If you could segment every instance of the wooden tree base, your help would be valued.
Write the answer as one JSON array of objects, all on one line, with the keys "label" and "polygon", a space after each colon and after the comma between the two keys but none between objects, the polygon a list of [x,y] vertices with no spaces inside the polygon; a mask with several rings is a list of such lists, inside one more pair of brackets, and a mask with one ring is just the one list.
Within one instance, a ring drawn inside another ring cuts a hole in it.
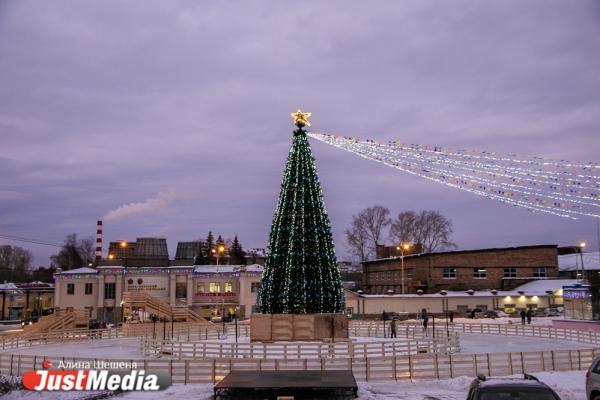
[{"label": "wooden tree base", "polygon": [[343,341],[348,340],[349,336],[348,328],[349,324],[347,314],[253,314],[251,318],[251,341],[271,342],[280,341]]}]

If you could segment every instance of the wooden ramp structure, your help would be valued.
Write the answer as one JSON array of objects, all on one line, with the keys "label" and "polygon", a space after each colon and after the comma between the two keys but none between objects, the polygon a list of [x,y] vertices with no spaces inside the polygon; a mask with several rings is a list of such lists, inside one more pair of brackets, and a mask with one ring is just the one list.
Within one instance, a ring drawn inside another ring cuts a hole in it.
[{"label": "wooden ramp structure", "polygon": [[78,327],[88,327],[89,319],[88,311],[84,309],[62,309],[54,311],[55,313],[42,317],[35,323],[23,325],[23,331],[14,335],[25,336],[56,331],[62,331],[74,329]]},{"label": "wooden ramp structure", "polygon": [[186,306],[173,306],[166,302],[158,298],[147,293],[139,292],[124,292],[122,297],[124,309],[128,309],[130,312],[134,310],[141,311],[150,314],[155,315],[160,318],[165,318],[170,321],[195,322],[213,324]]}]

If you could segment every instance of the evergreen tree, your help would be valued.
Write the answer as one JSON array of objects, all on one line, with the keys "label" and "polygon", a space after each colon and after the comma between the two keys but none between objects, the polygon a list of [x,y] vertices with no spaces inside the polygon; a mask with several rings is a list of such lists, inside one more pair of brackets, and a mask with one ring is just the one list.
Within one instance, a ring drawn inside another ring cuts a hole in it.
[{"label": "evergreen tree", "polygon": [[214,264],[215,262],[215,258],[213,255],[212,251],[215,247],[213,233],[212,235],[212,231],[209,231],[206,241],[206,247],[207,251],[206,258],[206,262],[210,265]]},{"label": "evergreen tree", "polygon": [[236,234],[232,243],[229,251],[230,259],[230,264],[235,265],[246,264],[245,253],[243,250],[242,246],[239,241]]},{"label": "evergreen tree", "polygon": [[221,246],[226,247],[225,242],[222,237],[223,236],[219,235],[216,241],[216,248],[219,248]]},{"label": "evergreen tree", "polygon": [[344,311],[344,295],[341,279],[337,265],[329,219],[326,210],[312,153],[303,127],[309,123],[306,119],[310,114],[298,112],[292,115],[298,128],[294,133],[293,143],[289,153],[281,186],[277,208],[272,223],[267,257],[263,277],[258,295],[259,308],[262,313],[291,313],[295,314],[312,313],[338,313]]}]

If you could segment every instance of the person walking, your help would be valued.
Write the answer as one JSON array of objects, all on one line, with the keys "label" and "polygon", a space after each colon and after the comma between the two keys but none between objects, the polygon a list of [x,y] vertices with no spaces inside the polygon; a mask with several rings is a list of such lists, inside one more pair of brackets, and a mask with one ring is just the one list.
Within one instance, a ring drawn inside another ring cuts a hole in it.
[{"label": "person walking", "polygon": [[424,307],[421,312],[421,314],[423,321],[423,327],[426,331],[428,324],[428,322],[429,318],[427,310]]},{"label": "person walking", "polygon": [[531,308],[529,309],[528,310],[526,314],[527,322],[528,326],[529,325],[531,324],[532,316],[533,316],[533,312]]},{"label": "person walking", "polygon": [[525,321],[527,314],[525,311],[526,310],[521,310],[520,314],[521,320],[521,324],[524,325],[525,325]]},{"label": "person walking", "polygon": [[394,317],[391,322],[391,331],[390,338],[397,338],[397,325],[396,318]]},{"label": "person walking", "polygon": [[449,314],[449,319],[450,323],[453,323],[454,315],[455,314],[451,311]]}]

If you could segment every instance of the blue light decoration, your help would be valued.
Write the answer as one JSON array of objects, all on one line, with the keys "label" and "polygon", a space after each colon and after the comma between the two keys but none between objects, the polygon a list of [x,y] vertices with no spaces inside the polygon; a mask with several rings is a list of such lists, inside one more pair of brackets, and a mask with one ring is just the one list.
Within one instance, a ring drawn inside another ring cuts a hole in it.
[{"label": "blue light decoration", "polygon": [[563,289],[563,298],[568,299],[587,299],[592,297],[592,295],[587,289],[571,290],[567,290]]}]

